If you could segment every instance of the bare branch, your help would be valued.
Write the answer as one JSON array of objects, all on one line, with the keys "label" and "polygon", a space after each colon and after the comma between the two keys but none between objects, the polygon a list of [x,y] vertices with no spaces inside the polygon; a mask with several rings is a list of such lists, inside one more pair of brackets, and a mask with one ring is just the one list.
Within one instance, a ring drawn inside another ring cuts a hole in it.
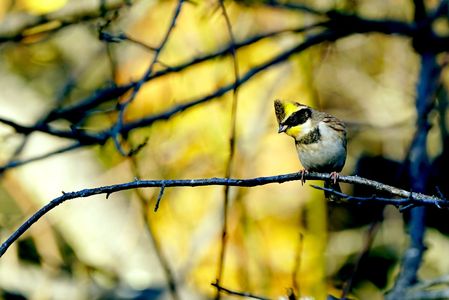
[{"label": "bare branch", "polygon": [[165,187],[166,186],[161,186],[160,191],[158,195],[154,209],[154,212],[157,212],[159,208],[160,202],[162,199],[164,193]]},{"label": "bare branch", "polygon": [[428,280],[423,280],[415,285],[414,285],[412,289],[416,289],[416,290],[420,289],[424,289],[433,287],[439,285],[449,285],[449,275],[444,275],[439,277]]},{"label": "bare branch", "polygon": [[107,137],[104,133],[88,133],[84,131],[75,129],[69,130],[61,130],[51,127],[45,123],[38,122],[34,125],[28,126],[21,125],[13,121],[0,117],[0,123],[2,123],[13,128],[16,132],[24,135],[28,135],[34,132],[41,132],[46,133],[53,136],[70,139],[77,141],[81,144],[89,145],[94,144],[102,144],[106,141]]},{"label": "bare branch", "polygon": [[[93,196],[103,194],[107,196],[117,192],[139,188],[170,187],[186,187],[209,186],[213,185],[218,186],[223,186],[227,185],[232,186],[251,187],[275,183],[282,183],[292,181],[298,181],[304,178],[308,180],[330,180],[330,174],[310,172],[306,174],[299,172],[274,176],[262,177],[247,179],[217,178],[173,180],[138,180],[130,182],[88,189],[65,193],[51,201],[34,214],[24,223],[4,242],[0,248],[0,257],[4,254],[9,247],[36,222],[47,213],[59,205],[68,200]],[[341,182],[369,186],[379,191],[388,193],[394,196],[409,198],[409,201],[415,205],[448,207],[449,202],[437,197],[418,193],[414,193],[391,186],[383,184],[379,182],[356,176],[340,176],[337,181]],[[380,201],[379,204],[395,204]],[[397,201],[405,201],[400,199]]]},{"label": "bare branch", "polygon": [[250,293],[246,292],[240,292],[231,290],[227,288],[221,287],[223,286],[218,285],[218,283],[211,283],[211,285],[215,287],[217,290],[217,292],[222,292],[227,293],[227,294],[241,297],[245,297],[262,300],[270,300],[270,298],[266,298],[261,296],[254,295]]},{"label": "bare branch", "polygon": [[[343,199],[349,202],[353,202],[359,204],[363,203],[364,204],[387,205],[392,205],[398,208],[402,212],[408,209],[421,205],[421,203],[415,203],[414,198],[415,193],[411,192],[409,197],[405,198],[392,198],[380,197],[374,194],[368,197],[356,196],[349,195],[335,190],[330,188],[327,188],[315,185],[311,185],[311,187],[328,192],[337,196],[341,199]],[[434,202],[433,205],[438,208],[447,207],[449,206],[449,201],[441,198],[442,202]]]},{"label": "bare branch", "polygon": [[[161,242],[156,238],[156,234],[154,225],[151,219],[152,214],[150,212],[150,203],[145,197],[142,191],[138,189],[134,189],[135,193],[140,201],[143,208],[142,210],[142,216],[145,222],[145,227],[147,231],[149,238],[153,245],[155,253],[160,263],[166,278],[168,287],[173,300],[179,300],[180,298],[177,284],[176,277],[169,264],[169,261],[164,253]],[[130,159],[135,177],[139,178],[140,176],[137,160],[135,156],[132,156],[128,158]],[[160,190],[156,204],[155,211],[156,211],[163,195],[164,190],[164,186],[161,186]]]},{"label": "bare branch", "polygon": [[344,284],[341,299],[347,299],[347,296],[350,294],[354,280],[360,267],[362,261],[367,255],[373,243],[375,237],[380,227],[380,221],[374,221],[369,227],[366,233],[365,238],[362,249],[356,258],[354,266],[350,276],[348,280]]},{"label": "bare branch", "polygon": [[153,72],[154,67],[158,59],[160,54],[164,48],[167,43],[170,36],[176,24],[179,15],[181,11],[182,4],[184,3],[184,0],[179,0],[175,8],[172,19],[166,32],[159,46],[154,51],[153,58],[149,66],[143,76],[136,83],[133,87],[133,90],[129,98],[125,101],[119,103],[117,109],[118,107],[118,115],[117,120],[110,130],[110,137],[112,138],[117,149],[122,155],[127,156],[122,148],[121,144],[119,140],[119,136],[123,127],[124,115],[127,108],[134,100],[138,92],[147,79]]},{"label": "bare branch", "polygon": [[[229,178],[232,174],[232,165],[235,152],[236,136],[237,107],[238,103],[238,87],[237,83],[239,80],[239,70],[236,50],[235,47],[235,40],[230,19],[224,4],[222,0],[218,0],[226,25],[230,40],[230,51],[233,61],[234,79],[233,90],[233,94],[230,115],[230,123],[229,150],[229,154],[225,169],[225,178]],[[223,275],[226,256],[227,243],[228,217],[230,198],[230,187],[226,185],[223,191],[224,200],[223,207],[223,219],[221,239],[221,243],[218,266],[216,281],[217,286],[219,286]],[[218,288],[215,297],[216,300],[221,299],[221,294]]]},{"label": "bare branch", "polygon": [[[60,10],[52,13],[38,16],[31,15],[15,14],[8,16],[0,25],[0,43],[11,41],[20,41],[25,38],[37,34],[48,33],[56,31],[68,26],[96,19],[103,17],[105,11],[116,11],[128,5],[126,1],[118,0],[103,1],[99,0],[96,2],[90,3],[84,1],[86,5],[72,4],[70,3]],[[106,2],[103,6],[103,11],[98,8],[102,2]]]},{"label": "bare branch", "polygon": [[38,155],[37,156],[26,159],[20,160],[14,160],[9,162],[2,166],[0,166],[0,174],[4,172],[9,169],[15,168],[26,164],[44,159],[48,158],[55,155],[60,154],[78,149],[84,146],[85,145],[80,143],[76,142],[68,146],[62,147],[44,154]]},{"label": "bare branch", "polygon": [[449,289],[444,289],[446,290],[428,290],[430,291],[425,290],[421,291],[407,292],[402,299],[407,300],[433,300],[448,299],[449,297]]},{"label": "bare branch", "polygon": [[[411,145],[408,158],[410,171],[411,185],[414,190],[420,192],[424,192],[427,186],[430,170],[430,166],[427,151],[427,135],[430,128],[428,115],[434,105],[434,94],[439,82],[441,69],[436,61],[436,57],[434,53],[425,52],[421,54],[421,68],[417,85],[416,108],[418,115],[416,133]],[[398,299],[403,297],[409,287],[416,283],[417,279],[417,273],[421,264],[424,251],[425,251],[424,239],[425,231],[425,211],[424,207],[418,207],[411,210],[411,217],[409,225],[410,243],[408,248],[405,252],[401,264],[401,269],[398,275],[393,288],[387,295],[387,299]]]},{"label": "bare branch", "polygon": [[295,258],[295,261],[292,274],[292,293],[297,293],[298,297],[302,296],[301,295],[301,287],[300,282],[298,278],[298,275],[300,271],[302,258],[303,254],[304,236],[302,233],[299,233],[298,243],[297,246]]},{"label": "bare branch", "polygon": [[[253,68],[248,71],[235,82],[222,87],[207,95],[173,107],[167,111],[124,124],[121,128],[120,134],[125,135],[135,129],[152,125],[155,121],[167,120],[175,115],[200,104],[210,101],[219,97],[248,81],[257,74],[273,66],[286,60],[291,56],[312,46],[332,38],[336,38],[339,34],[329,31],[311,36],[305,41],[282,53],[272,59]],[[65,138],[73,139],[78,141],[80,147],[96,144],[102,145],[114,134],[110,132],[114,126],[103,131],[94,133],[78,130],[58,130],[46,124],[29,127],[18,125],[7,124],[13,122],[3,119],[7,125],[19,128],[21,130],[33,131],[34,130]],[[108,99],[111,94],[117,96],[128,89],[125,85],[116,90],[105,90],[99,92],[100,96],[99,98],[94,97],[78,106],[72,108],[59,113],[58,112],[52,113],[45,118],[47,122],[54,119],[56,113],[60,118],[63,114],[67,119],[71,112],[76,115],[85,113],[83,109],[87,110],[100,100]],[[38,159],[31,159],[17,165],[22,165],[29,162],[35,161]],[[5,168],[7,166],[0,166],[0,170],[5,169],[11,169],[12,165]]]}]

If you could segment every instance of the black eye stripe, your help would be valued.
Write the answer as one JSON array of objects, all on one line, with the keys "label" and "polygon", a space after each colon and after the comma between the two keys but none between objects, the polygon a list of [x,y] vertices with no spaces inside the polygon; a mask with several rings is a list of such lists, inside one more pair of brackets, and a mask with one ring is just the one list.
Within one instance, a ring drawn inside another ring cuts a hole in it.
[{"label": "black eye stripe", "polygon": [[311,116],[311,110],[307,108],[304,108],[294,113],[282,123],[285,125],[290,126],[294,126],[305,123]]}]

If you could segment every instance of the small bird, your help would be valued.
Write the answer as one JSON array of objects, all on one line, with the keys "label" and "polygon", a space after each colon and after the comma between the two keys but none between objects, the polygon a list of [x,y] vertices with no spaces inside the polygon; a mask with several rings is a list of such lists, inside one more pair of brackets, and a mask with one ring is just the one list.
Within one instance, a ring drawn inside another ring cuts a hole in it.
[{"label": "small bird", "polygon": [[[330,173],[332,181],[330,182],[325,181],[325,188],[330,188],[338,192],[342,192],[337,181],[340,172],[345,164],[346,156],[346,129],[344,123],[332,115],[314,109],[301,103],[289,101],[275,100],[274,104],[276,117],[279,125],[278,133],[284,132],[288,135],[294,138],[298,156],[304,169],[301,171],[303,175],[310,171],[313,172],[323,172]],[[325,192],[325,196],[332,200],[338,199],[335,195]],[[306,181],[302,179],[303,184]]]}]

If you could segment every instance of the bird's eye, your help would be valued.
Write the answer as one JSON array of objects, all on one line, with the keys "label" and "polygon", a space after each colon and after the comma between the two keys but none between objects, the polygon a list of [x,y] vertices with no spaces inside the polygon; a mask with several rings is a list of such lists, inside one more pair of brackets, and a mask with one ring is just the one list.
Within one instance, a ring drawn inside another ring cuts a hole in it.
[{"label": "bird's eye", "polygon": [[305,123],[311,116],[311,110],[307,108],[304,108],[292,114],[284,123],[285,125],[292,126],[296,126]]}]

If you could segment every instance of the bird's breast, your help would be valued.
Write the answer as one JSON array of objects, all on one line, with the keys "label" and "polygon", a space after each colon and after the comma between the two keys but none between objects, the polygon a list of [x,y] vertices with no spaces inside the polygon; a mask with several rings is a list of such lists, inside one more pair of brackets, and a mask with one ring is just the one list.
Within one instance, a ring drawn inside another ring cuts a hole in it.
[{"label": "bird's breast", "polygon": [[345,146],[341,141],[329,139],[322,139],[314,144],[306,144],[296,143],[296,146],[299,158],[304,168],[310,171],[326,172],[341,171],[344,165],[346,158],[346,150]]}]

